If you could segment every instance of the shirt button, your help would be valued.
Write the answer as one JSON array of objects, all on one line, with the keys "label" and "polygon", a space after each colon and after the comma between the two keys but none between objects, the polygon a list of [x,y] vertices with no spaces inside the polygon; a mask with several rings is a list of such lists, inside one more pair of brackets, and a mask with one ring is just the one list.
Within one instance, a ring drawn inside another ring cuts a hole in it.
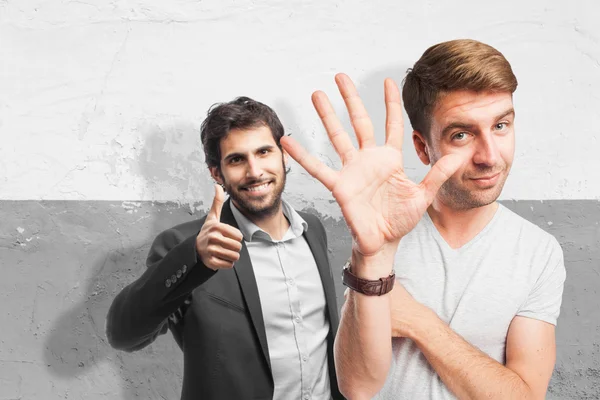
[{"label": "shirt button", "polygon": [[181,270],[177,270],[176,274],[177,278],[180,278],[182,276],[182,272]]},{"label": "shirt button", "polygon": [[186,273],[187,269],[187,265],[183,265],[182,269],[182,273]]},{"label": "shirt button", "polygon": [[289,279],[288,282],[289,285],[292,286],[294,285],[294,281],[293,279]]},{"label": "shirt button", "polygon": [[308,357],[307,356],[303,356],[302,359],[305,363],[306,362],[308,361]]},{"label": "shirt button", "polygon": [[304,400],[309,400],[310,398],[311,397],[307,394],[305,395],[304,396]]},{"label": "shirt button", "polygon": [[165,284],[166,287],[169,288],[171,287],[172,283],[170,279],[166,279]]},{"label": "shirt button", "polygon": [[171,280],[174,284],[177,280],[177,279],[176,275],[172,275],[171,278]]},{"label": "shirt button", "polygon": [[300,316],[296,316],[295,321],[296,319],[296,322],[300,323],[301,321],[301,317]]}]

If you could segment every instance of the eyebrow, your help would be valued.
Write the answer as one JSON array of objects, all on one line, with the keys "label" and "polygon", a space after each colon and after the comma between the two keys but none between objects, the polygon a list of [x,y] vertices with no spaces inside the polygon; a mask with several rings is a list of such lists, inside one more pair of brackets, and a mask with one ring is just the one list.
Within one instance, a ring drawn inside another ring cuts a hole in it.
[{"label": "eyebrow", "polygon": [[496,120],[497,121],[504,118],[509,116],[512,115],[514,119],[515,113],[515,112],[513,108],[511,108],[497,117]]},{"label": "eyebrow", "polygon": [[[460,122],[452,122],[442,130],[441,138],[445,137],[449,132],[455,129],[474,130],[472,129],[476,126],[472,124],[468,124]],[[507,117],[511,115],[514,117],[515,113],[514,109],[510,108],[499,115],[493,120],[497,121]]]},{"label": "eyebrow", "polygon": [[[242,153],[231,153],[224,157],[223,162],[227,162],[231,159],[237,157],[244,158],[246,154]],[[274,148],[274,146],[272,145],[266,145],[258,148],[253,152],[259,152],[263,150],[270,150]]]}]

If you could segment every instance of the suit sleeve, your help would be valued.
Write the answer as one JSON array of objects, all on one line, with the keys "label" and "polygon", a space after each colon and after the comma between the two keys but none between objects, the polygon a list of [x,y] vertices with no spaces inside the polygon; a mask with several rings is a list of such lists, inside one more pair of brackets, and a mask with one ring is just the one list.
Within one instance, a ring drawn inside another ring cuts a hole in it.
[{"label": "suit sleeve", "polygon": [[115,298],[108,312],[106,324],[106,333],[110,345],[117,349],[131,352],[145,347],[154,341],[159,334],[164,334],[168,327],[168,317],[177,311],[194,289],[205,282],[217,272],[206,267],[197,256],[195,244],[197,234],[187,237],[178,229],[171,229],[161,233],[153,242],[147,260],[147,269],[141,277],[124,288]]}]

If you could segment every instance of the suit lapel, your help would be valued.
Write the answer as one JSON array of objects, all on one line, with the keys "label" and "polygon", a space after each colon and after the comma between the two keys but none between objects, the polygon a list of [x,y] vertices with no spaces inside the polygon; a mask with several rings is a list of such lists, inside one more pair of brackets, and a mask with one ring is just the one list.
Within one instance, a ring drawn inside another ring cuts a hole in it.
[{"label": "suit lapel", "polygon": [[[330,385],[332,398],[337,399],[343,397],[339,391],[335,367],[333,346],[339,323],[339,319],[335,288],[327,254],[326,239],[320,233],[318,228],[309,224],[309,226],[304,235],[313,255],[318,268],[325,295],[327,306],[327,312],[329,320],[330,328],[327,347]],[[304,218],[308,223],[312,218]]]},{"label": "suit lapel", "polygon": [[338,320],[337,302],[336,297],[335,288],[327,255],[327,250],[324,245],[325,243],[325,238],[320,237],[316,228],[309,226],[304,235],[308,243],[316,262],[326,298],[329,320],[333,334],[335,335],[339,321]]},{"label": "suit lapel", "polygon": [[[264,321],[257,284],[250,258],[245,242],[242,242],[242,247],[239,260],[234,265],[234,270],[237,276],[239,283],[249,314],[262,349],[265,360],[270,370],[271,368]],[[236,221],[231,210],[230,201],[232,200],[227,200],[223,206],[221,214],[221,222],[228,224],[239,229]]]}]

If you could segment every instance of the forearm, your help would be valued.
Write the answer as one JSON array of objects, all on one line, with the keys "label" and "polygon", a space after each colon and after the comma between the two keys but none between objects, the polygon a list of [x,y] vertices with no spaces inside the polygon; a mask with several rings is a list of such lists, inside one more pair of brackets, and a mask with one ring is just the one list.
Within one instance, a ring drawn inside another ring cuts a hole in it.
[{"label": "forearm", "polygon": [[525,381],[516,373],[490,357],[469,343],[456,333],[432,312],[427,322],[415,330],[412,338],[445,384],[459,399],[535,399],[535,395]]},{"label": "forearm", "polygon": [[[142,348],[153,342],[156,337],[166,328],[167,319],[169,310],[153,308],[155,301],[148,302],[142,287],[142,291],[135,287],[136,281],[133,284],[126,287],[116,296],[108,311],[106,323],[106,332],[107,338],[112,347],[118,350],[129,351],[134,351]],[[173,304],[175,310],[177,305]]]},{"label": "forearm", "polygon": [[[195,259],[193,240],[184,241],[168,251],[164,251],[160,259],[150,266],[140,278],[123,289],[115,298],[109,310],[107,317],[106,333],[110,344],[119,350],[134,351],[147,345],[153,341],[159,333],[164,332],[166,319],[179,308],[194,289],[212,276],[215,272],[208,269]],[[180,277],[172,281],[173,276],[177,277],[178,270]],[[170,282],[167,287],[167,279]]]},{"label": "forearm", "polygon": [[[367,296],[350,290],[346,301],[342,309],[342,315],[335,343],[335,358],[339,387],[343,394],[350,399],[370,399],[378,392],[384,384],[390,367],[391,359],[391,339],[389,334],[391,330],[390,311],[390,298],[389,294],[381,296]],[[352,269],[354,273],[365,279],[373,279],[388,275],[392,268],[392,260],[380,260],[369,268],[369,262],[353,254]]]}]

